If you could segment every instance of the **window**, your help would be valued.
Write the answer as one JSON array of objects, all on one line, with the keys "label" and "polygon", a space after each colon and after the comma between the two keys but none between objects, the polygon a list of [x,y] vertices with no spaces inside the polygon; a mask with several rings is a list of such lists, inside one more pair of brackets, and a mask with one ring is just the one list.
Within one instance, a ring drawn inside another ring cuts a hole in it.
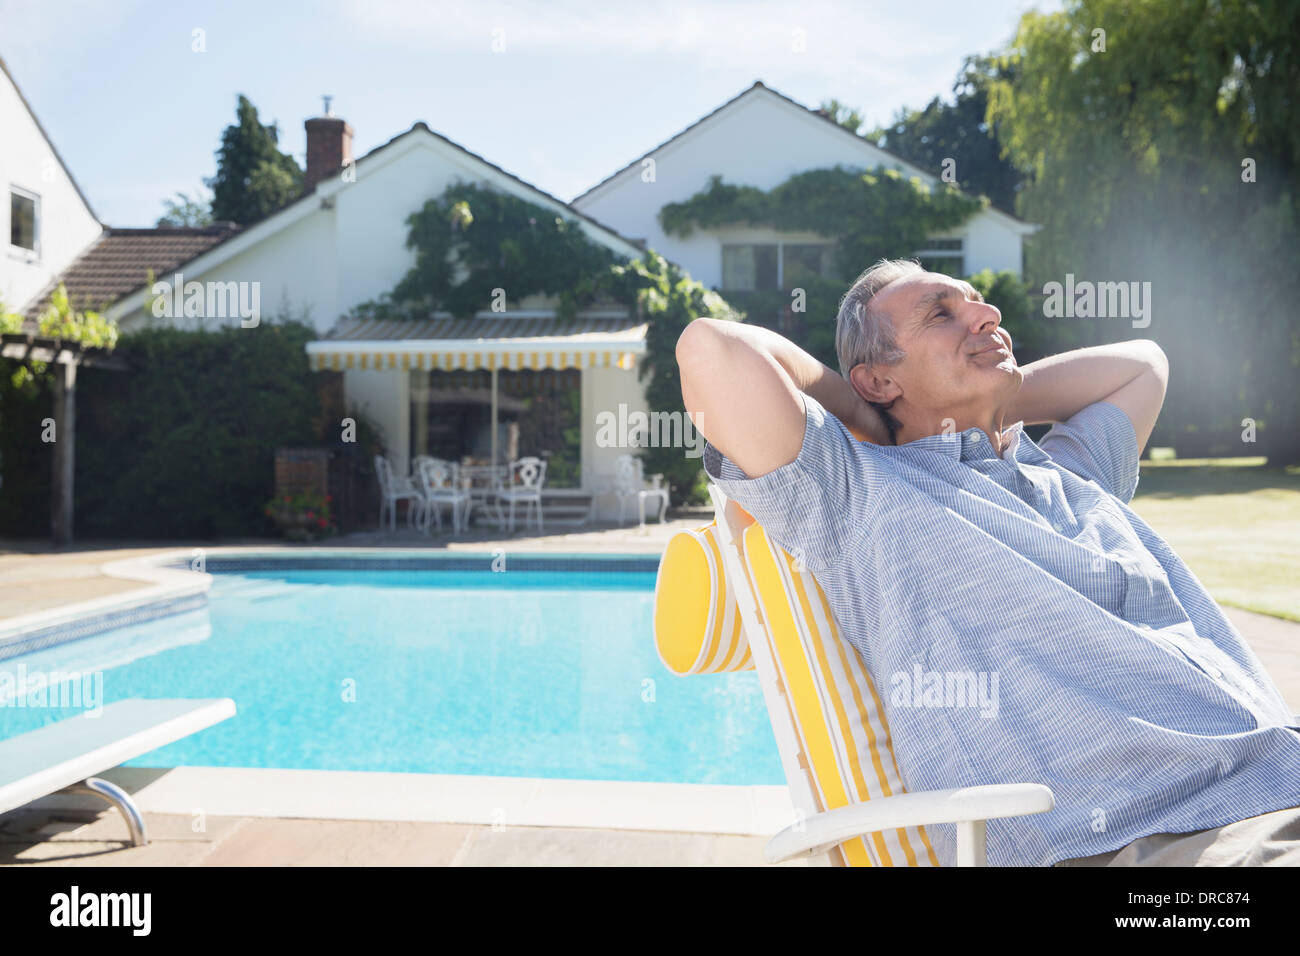
[{"label": "window", "polygon": [[781,284],[784,289],[793,289],[806,277],[811,276],[823,277],[829,275],[831,264],[831,246],[827,244],[782,244],[782,269]]},{"label": "window", "polygon": [[35,253],[38,251],[37,242],[38,235],[37,228],[38,196],[13,188],[11,192],[10,215],[10,245]]},{"label": "window", "polygon": [[723,256],[722,289],[741,291],[778,289],[778,248],[776,244],[752,245],[723,245],[722,250]]},{"label": "window", "polygon": [[749,291],[789,289],[798,285],[800,280],[809,275],[826,276],[831,270],[832,244],[795,244],[774,243],[766,244],[722,245],[722,291]]},{"label": "window", "polygon": [[955,277],[961,277],[965,275],[964,239],[960,238],[935,238],[927,240],[926,248],[914,254],[926,271],[941,273]]}]

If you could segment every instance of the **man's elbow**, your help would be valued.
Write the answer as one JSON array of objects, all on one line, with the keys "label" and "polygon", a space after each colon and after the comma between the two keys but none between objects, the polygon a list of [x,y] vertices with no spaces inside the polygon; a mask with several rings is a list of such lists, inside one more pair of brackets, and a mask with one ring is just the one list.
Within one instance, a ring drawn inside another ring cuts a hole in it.
[{"label": "man's elbow", "polygon": [[713,324],[719,320],[704,317],[700,317],[687,324],[679,336],[674,350],[679,366],[684,369],[688,364],[708,353],[717,344],[718,334]]},{"label": "man's elbow", "polygon": [[1169,373],[1169,362],[1166,354],[1158,343],[1150,339],[1139,340],[1151,372],[1161,381],[1162,385],[1167,385]]},{"label": "man's elbow", "polygon": [[692,386],[708,382],[713,376],[709,373],[718,367],[720,351],[724,336],[713,326],[718,320],[702,317],[694,320],[685,327],[677,340],[675,351],[684,400]]}]

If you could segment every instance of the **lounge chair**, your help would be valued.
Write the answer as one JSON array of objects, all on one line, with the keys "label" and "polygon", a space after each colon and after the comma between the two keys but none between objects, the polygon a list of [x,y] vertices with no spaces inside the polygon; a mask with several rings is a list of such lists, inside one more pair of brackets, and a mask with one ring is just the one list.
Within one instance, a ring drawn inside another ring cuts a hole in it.
[{"label": "lounge chair", "polygon": [[148,844],[144,821],[130,796],[114,784],[93,776],[234,716],[236,704],[230,699],[132,699],[121,701],[0,741],[0,814],[54,793],[86,793],[101,797],[117,808],[125,819],[135,846]]},{"label": "lounge chair", "polygon": [[1051,789],[1040,784],[1012,783],[908,794],[902,784],[881,699],[855,648],[844,638],[815,577],[772,541],[747,513],[710,483],[716,516],[712,524],[673,536],[660,562],[655,598],[655,641],[664,665],[677,674],[703,674],[752,669],[757,671],[795,810],[795,822],[770,840],[763,855],[773,864],[799,856],[816,856],[822,865],[940,865],[925,827],[955,823],[957,866],[986,866],[986,820],[1045,812],[1055,806]]}]

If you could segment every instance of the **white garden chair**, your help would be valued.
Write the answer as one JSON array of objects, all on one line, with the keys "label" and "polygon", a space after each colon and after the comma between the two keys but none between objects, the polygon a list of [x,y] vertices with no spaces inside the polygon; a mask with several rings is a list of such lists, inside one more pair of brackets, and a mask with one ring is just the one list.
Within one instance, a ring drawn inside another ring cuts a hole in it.
[{"label": "white garden chair", "polygon": [[374,459],[375,472],[379,483],[381,502],[379,525],[383,527],[385,511],[388,513],[390,530],[395,530],[397,502],[404,500],[408,501],[407,520],[408,526],[413,524],[416,513],[423,506],[423,497],[408,477],[396,477],[391,465],[384,455],[376,455]]},{"label": "white garden chair", "polygon": [[416,485],[423,499],[419,525],[420,529],[427,533],[431,521],[436,523],[438,530],[442,530],[441,513],[443,505],[450,505],[453,529],[458,534],[466,525],[471,499],[469,491],[462,487],[458,464],[426,456],[417,459],[416,474]]},{"label": "white garden chair", "polygon": [[650,475],[651,485],[647,488],[643,472],[643,463],[641,459],[631,454],[619,456],[616,462],[615,483],[615,490],[620,502],[620,524],[624,519],[626,506],[633,501],[637,502],[639,518],[638,527],[645,527],[645,505],[647,500],[658,502],[659,522],[664,523],[670,502],[668,489],[662,486],[663,474]]},{"label": "white garden chair", "polygon": [[515,504],[522,503],[525,507],[525,516],[530,503],[535,508],[537,527],[539,531],[543,529],[541,506],[541,491],[544,484],[547,462],[537,457],[531,456],[512,461],[507,468],[508,484],[497,493],[497,500],[500,505],[509,504],[507,526],[510,531],[514,531]]}]

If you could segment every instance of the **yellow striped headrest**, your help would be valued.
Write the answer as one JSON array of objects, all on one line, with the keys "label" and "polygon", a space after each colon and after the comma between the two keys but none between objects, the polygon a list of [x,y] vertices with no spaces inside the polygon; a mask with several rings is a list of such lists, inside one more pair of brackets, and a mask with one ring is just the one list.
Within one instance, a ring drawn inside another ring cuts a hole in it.
[{"label": "yellow striped headrest", "polygon": [[656,582],[654,609],[654,632],[659,656],[668,669],[680,675],[752,670],[754,665],[742,631],[741,620],[731,583],[727,579],[715,522],[696,529],[678,532],[670,540],[661,559]]}]

